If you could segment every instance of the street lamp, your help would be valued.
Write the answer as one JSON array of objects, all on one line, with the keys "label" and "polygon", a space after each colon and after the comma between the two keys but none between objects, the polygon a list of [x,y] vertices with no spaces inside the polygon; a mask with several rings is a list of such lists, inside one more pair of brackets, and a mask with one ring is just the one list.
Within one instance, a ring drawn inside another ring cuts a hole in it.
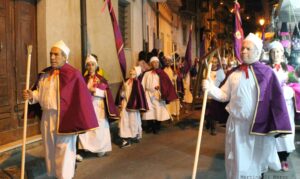
[{"label": "street lamp", "polygon": [[264,18],[260,18],[262,19],[259,19],[259,24],[263,27],[265,23],[265,19]]},{"label": "street lamp", "polygon": [[263,41],[265,37],[264,31],[265,29],[264,30],[265,19],[264,18],[260,18],[262,19],[259,19],[259,24],[261,25],[262,29],[262,36],[261,37]]}]

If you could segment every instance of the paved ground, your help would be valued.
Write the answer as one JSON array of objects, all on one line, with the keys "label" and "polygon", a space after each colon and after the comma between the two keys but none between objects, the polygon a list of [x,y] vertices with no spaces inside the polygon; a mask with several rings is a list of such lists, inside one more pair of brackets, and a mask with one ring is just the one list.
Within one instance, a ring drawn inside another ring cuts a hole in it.
[{"label": "paved ground", "polygon": [[[150,134],[144,134],[142,141],[140,143],[124,149],[120,149],[117,145],[113,144],[113,150],[108,157],[99,158],[93,155],[86,156],[83,162],[78,163],[75,179],[130,179],[187,179],[191,178],[195,152],[198,131],[198,127],[194,122],[199,119],[199,112],[192,113],[179,123],[165,124],[163,130],[158,135]],[[197,178],[206,179],[225,179],[224,152],[224,127],[218,126],[218,133],[215,137],[210,135],[204,130],[200,157],[199,161]],[[37,145],[28,150],[27,166],[28,178],[45,178],[45,165],[42,158],[43,151],[41,145]],[[20,153],[17,152],[9,156],[1,155],[0,160],[1,164],[0,179],[9,178],[18,178],[19,169],[17,165],[20,159]],[[270,172],[264,176],[267,179],[275,178],[286,179],[296,179],[295,170],[299,179],[300,177],[300,145],[297,145],[297,149],[290,158],[292,168],[290,172]],[[300,140],[299,135],[297,135],[297,140]]]}]

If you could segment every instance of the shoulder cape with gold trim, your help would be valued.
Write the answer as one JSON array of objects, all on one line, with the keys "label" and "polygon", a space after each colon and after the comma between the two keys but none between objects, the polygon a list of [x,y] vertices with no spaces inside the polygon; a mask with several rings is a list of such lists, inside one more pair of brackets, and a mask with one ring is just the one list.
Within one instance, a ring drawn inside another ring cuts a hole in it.
[{"label": "shoulder cape with gold trim", "polygon": [[[68,64],[64,64],[59,70],[59,79],[58,86],[59,84],[58,97],[58,110],[57,133],[60,134],[65,134],[80,133],[97,128],[98,124],[96,116],[91,99],[91,96],[86,86],[86,84],[80,72],[73,67]],[[41,74],[49,71],[53,68],[49,67],[44,69]],[[38,82],[38,80],[33,87],[32,90],[36,89]]]},{"label": "shoulder cape with gold trim", "polygon": [[[108,115],[110,119],[119,119],[119,112],[116,106],[115,107],[113,96],[110,90],[107,80],[99,74],[97,73],[95,74],[99,81],[95,86],[97,88],[103,90],[105,90],[105,94],[106,96],[105,98],[106,112]],[[89,77],[89,75],[85,75],[87,76],[84,76],[85,82],[88,83]]]},{"label": "shoulder cape with gold trim", "polygon": [[[271,68],[259,62],[256,62],[250,65],[249,64],[250,69],[254,76],[257,89],[258,93],[252,125],[250,130],[250,134],[260,135],[275,134],[287,134],[292,133],[291,126],[289,121],[289,117],[285,101],[282,91],[281,87],[277,79],[275,74]],[[238,67],[233,70],[239,69]]]}]

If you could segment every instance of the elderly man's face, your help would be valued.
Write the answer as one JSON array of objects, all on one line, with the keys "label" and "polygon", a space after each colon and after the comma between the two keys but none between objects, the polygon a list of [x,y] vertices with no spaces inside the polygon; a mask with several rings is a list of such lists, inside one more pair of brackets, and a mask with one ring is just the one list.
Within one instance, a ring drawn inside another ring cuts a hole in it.
[{"label": "elderly man's face", "polygon": [[151,67],[154,69],[158,69],[159,67],[159,62],[157,61],[152,61],[151,63]]},{"label": "elderly man's face", "polygon": [[62,66],[66,63],[66,59],[62,54],[62,53],[61,49],[57,48],[58,47],[53,47],[52,49],[51,47],[50,56],[50,63],[53,68],[58,68]]},{"label": "elderly man's face", "polygon": [[282,49],[278,48],[275,48],[270,51],[271,58],[273,62],[273,64],[278,64],[284,61],[283,56],[284,58],[284,53]]},{"label": "elderly man's face", "polygon": [[259,53],[253,42],[246,40],[242,42],[242,48],[241,52],[242,52],[241,56],[243,61],[247,64],[251,64],[259,60],[258,53]]}]

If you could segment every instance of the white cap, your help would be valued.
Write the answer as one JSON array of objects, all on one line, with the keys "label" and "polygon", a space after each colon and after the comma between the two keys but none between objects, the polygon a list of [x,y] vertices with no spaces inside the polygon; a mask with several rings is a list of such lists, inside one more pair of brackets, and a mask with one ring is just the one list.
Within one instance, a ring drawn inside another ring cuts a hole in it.
[{"label": "white cap", "polygon": [[257,48],[261,53],[262,47],[263,49],[263,44],[261,39],[259,37],[252,33],[247,34],[249,35],[243,40],[246,41],[251,41]]},{"label": "white cap", "polygon": [[85,65],[87,65],[87,63],[92,62],[96,64],[97,67],[98,65],[97,61],[95,57],[91,55],[88,55],[85,62]]},{"label": "white cap", "polygon": [[65,43],[61,40],[57,42],[52,46],[53,47],[51,48],[56,47],[60,49],[66,54],[66,58],[68,59],[70,51],[70,50]]},{"label": "white cap", "polygon": [[135,66],[134,68],[136,72],[136,76],[139,76],[142,72],[142,70],[140,66]]},{"label": "white cap", "polygon": [[154,61],[160,62],[159,61],[158,57],[154,56],[150,59],[150,63]]},{"label": "white cap", "polygon": [[273,41],[273,42],[269,44],[269,50],[271,50],[275,48],[279,48],[280,50],[284,51],[283,45],[278,41]]}]

